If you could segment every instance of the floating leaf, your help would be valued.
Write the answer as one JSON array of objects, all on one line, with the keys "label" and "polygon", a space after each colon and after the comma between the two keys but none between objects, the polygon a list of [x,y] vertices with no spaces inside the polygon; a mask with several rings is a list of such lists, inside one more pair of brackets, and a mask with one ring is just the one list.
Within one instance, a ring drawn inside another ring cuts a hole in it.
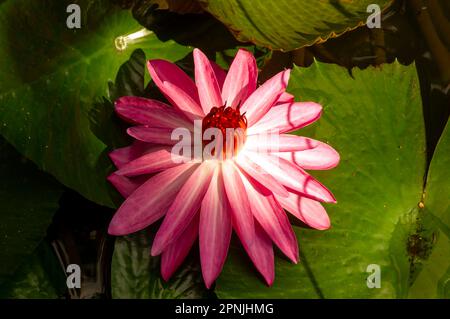
[{"label": "floating leaf", "polygon": [[9,145],[0,136],[0,201],[2,205],[0,212],[0,283],[10,276],[32,253],[43,239],[54,214],[59,207],[58,202],[62,192],[62,187],[51,177],[37,169],[35,165],[21,156],[14,148]]},{"label": "floating leaf", "polygon": [[173,276],[166,284],[160,275],[160,258],[150,256],[151,239],[155,234],[151,235],[149,231],[142,231],[135,234],[116,239],[112,265],[112,294],[113,298],[140,299],[170,299],[179,298],[188,299],[205,297],[207,293],[202,280],[198,264],[193,260],[187,260]]},{"label": "floating leaf", "polygon": [[450,178],[450,124],[448,122],[435,151],[430,165],[422,212],[422,232],[417,234],[421,249],[428,249],[428,253],[422,257],[421,264],[421,268],[410,290],[409,297],[414,298],[450,298],[450,186],[449,182]]},{"label": "floating leaf", "polygon": [[141,47],[149,58],[161,58],[176,60],[186,55],[191,49],[178,45],[172,41],[162,42],[151,33],[132,42],[120,41],[115,45],[116,38],[142,29],[129,12],[113,6],[110,1],[78,1],[82,12],[81,29],[70,29],[66,27],[66,7],[74,1],[27,0],[4,1],[0,5],[0,57],[2,64],[0,75],[0,133],[23,154],[34,161],[41,169],[52,174],[61,182],[91,200],[103,205],[114,206],[110,193],[110,189],[105,179],[111,165],[107,156],[108,146],[97,130],[97,118],[93,117],[98,111],[98,104],[103,102],[103,97],[108,98],[108,82],[114,79],[120,66],[127,60],[134,48]]},{"label": "floating leaf", "polygon": [[62,297],[66,289],[66,277],[59,263],[50,246],[47,242],[43,242],[29,258],[19,268],[16,272],[0,285],[0,298],[5,299],[54,299]]},{"label": "floating leaf", "polygon": [[[306,134],[327,142],[338,150],[341,156],[341,163],[336,169],[312,173],[331,188],[339,203],[326,206],[332,221],[331,229],[324,231],[295,227],[300,249],[300,263],[295,265],[281,258],[276,258],[276,276],[274,286],[268,289],[256,274],[243,255],[241,247],[234,247],[219,279],[215,291],[220,298],[388,298],[405,295],[409,287],[410,267],[407,246],[409,237],[416,228],[417,207],[422,195],[426,161],[423,118],[419,85],[414,65],[404,66],[397,63],[376,68],[370,67],[365,70],[353,69],[351,74],[339,66],[315,62],[311,67],[293,70],[288,90],[295,94],[297,100],[318,102],[324,106],[322,118],[314,125],[297,133],[301,135]],[[371,272],[365,272],[370,264],[379,265],[381,270],[381,288],[368,288],[366,281]]]},{"label": "floating leaf", "polygon": [[260,45],[275,49],[290,50],[319,42],[342,33],[365,23],[372,11],[368,13],[367,9],[370,4],[378,4],[383,10],[392,1],[386,0],[366,0],[352,1],[332,0],[328,1],[322,0],[318,1],[302,0],[267,0],[263,1],[245,0],[232,0],[228,1],[218,0],[199,0],[205,9],[229,27],[229,28],[240,41],[250,41]]}]

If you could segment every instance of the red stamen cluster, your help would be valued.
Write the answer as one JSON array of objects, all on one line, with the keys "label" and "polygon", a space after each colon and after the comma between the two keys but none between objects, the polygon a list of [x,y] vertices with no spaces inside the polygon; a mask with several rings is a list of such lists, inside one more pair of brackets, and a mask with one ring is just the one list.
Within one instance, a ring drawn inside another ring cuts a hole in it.
[{"label": "red stamen cluster", "polygon": [[[215,128],[219,129],[222,133],[223,139],[223,153],[225,156],[227,142],[227,138],[226,129],[228,128],[237,129],[241,129],[245,133],[247,126],[247,120],[244,113],[241,116],[239,109],[234,109],[230,107],[222,106],[218,107],[213,107],[207,115],[203,118],[202,125],[202,134],[209,128]],[[246,137],[244,136],[239,136],[236,132],[233,137],[234,139],[234,154],[236,154],[239,148],[244,141],[241,139]]]}]

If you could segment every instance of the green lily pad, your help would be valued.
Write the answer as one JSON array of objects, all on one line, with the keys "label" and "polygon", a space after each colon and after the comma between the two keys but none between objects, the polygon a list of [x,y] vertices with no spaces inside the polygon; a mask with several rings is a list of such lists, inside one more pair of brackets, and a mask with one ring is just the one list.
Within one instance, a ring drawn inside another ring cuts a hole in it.
[{"label": "green lily pad", "polygon": [[364,24],[373,11],[368,13],[367,9],[370,4],[378,4],[382,10],[392,2],[388,0],[328,1],[293,0],[267,0],[263,1],[245,0],[232,0],[228,1],[218,0],[199,0],[207,11],[208,11],[225,24],[240,41],[251,41],[259,45],[274,49],[291,50],[322,41]]},{"label": "green lily pad", "polygon": [[66,27],[66,20],[69,15],[66,11],[67,6],[75,1],[69,0],[54,1],[46,0],[11,0],[0,3],[0,59],[2,63],[0,74],[0,133],[25,156],[31,159],[43,170],[50,173],[66,186],[74,189],[89,199],[103,205],[114,206],[111,196],[111,191],[105,179],[112,166],[107,156],[109,142],[102,139],[103,135],[96,131],[98,120],[95,116],[99,103],[103,103],[103,97],[109,98],[108,82],[114,80],[119,68],[136,48],[141,48],[149,58],[162,58],[175,61],[186,55],[192,49],[177,44],[173,41],[161,42],[153,33],[138,39],[133,43],[116,47],[115,41],[117,37],[138,31],[143,28],[133,19],[131,12],[119,8],[104,0],[88,1],[77,1],[81,9],[81,29],[70,29]]},{"label": "green lily pad", "polygon": [[432,246],[432,250],[420,260],[420,270],[411,288],[408,296],[411,298],[450,298],[450,186],[449,182],[450,178],[450,125],[448,121],[446,127],[440,139],[433,156],[430,166],[427,181],[422,212],[422,232],[418,233],[422,246]]},{"label": "green lily pad", "polygon": [[[395,63],[377,68],[370,67],[365,70],[353,69],[350,75],[346,69],[334,65],[315,62],[311,67],[293,70],[288,90],[294,94],[297,100],[318,102],[324,106],[322,118],[312,126],[297,133],[301,135],[308,135],[327,142],[338,150],[341,156],[340,166],[332,170],[311,173],[333,191],[339,203],[333,205],[325,205],[333,223],[331,229],[324,231],[294,227],[299,241],[300,261],[297,265],[276,257],[276,274],[274,286],[269,288],[260,279],[237,244],[232,247],[223,271],[218,280],[215,292],[221,298],[381,298],[404,297],[411,284],[410,254],[407,241],[417,228],[417,208],[422,196],[426,162],[424,128],[419,83],[414,65],[405,66]],[[372,273],[366,271],[370,264],[380,265],[381,274],[381,288],[368,288],[366,278]],[[437,194],[437,201],[446,199]]]},{"label": "green lily pad", "polygon": [[59,206],[58,202],[62,192],[62,186],[48,175],[38,170],[34,164],[24,158],[0,136],[0,201],[2,205],[0,212],[0,283],[6,280],[33,252],[45,236],[48,227]]},{"label": "green lily pad", "polygon": [[56,256],[53,252],[51,247],[47,242],[43,242],[29,258],[26,262],[22,264],[16,272],[0,285],[0,299],[52,299],[61,298],[64,294],[67,288],[65,275]]},{"label": "green lily pad", "polygon": [[189,258],[172,277],[167,283],[160,277],[160,258],[150,256],[151,240],[155,234],[150,234],[150,230],[145,230],[135,234],[118,238],[116,240],[112,264],[111,274],[112,280],[112,294],[113,298],[131,299],[176,299],[181,298],[185,299],[202,298],[207,297],[207,292],[204,286],[198,264],[194,258]]}]

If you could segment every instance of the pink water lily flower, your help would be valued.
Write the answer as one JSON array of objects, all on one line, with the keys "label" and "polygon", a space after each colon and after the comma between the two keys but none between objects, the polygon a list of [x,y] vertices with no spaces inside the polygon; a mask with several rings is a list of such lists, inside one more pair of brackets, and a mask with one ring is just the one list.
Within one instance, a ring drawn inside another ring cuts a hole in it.
[{"label": "pink water lily flower", "polygon": [[[162,223],[154,239],[151,250],[152,256],[161,255],[161,276],[167,281],[181,264],[198,238],[202,273],[208,289],[222,271],[233,230],[252,261],[269,286],[274,282],[274,244],[294,263],[299,262],[298,243],[285,210],[311,227],[322,230],[330,227],[329,217],[320,202],[336,202],[331,192],[304,170],[323,170],[335,167],[339,161],[339,154],[327,144],[309,138],[287,134],[318,120],[323,107],[313,102],[295,102],[294,97],[285,91],[291,70],[281,71],[261,85],[257,85],[257,64],[252,54],[245,50],[239,50],[227,73],[198,50],[193,51],[195,66],[195,82],[174,64],[163,60],[148,61],[148,68],[152,79],[171,105],[159,101],[137,97],[123,97],[116,101],[116,111],[120,117],[134,124],[127,132],[135,139],[132,145],[112,151],[110,157],[118,169],[107,178],[126,199],[116,213],[108,227],[111,235],[125,235],[141,230],[161,219]],[[202,133],[208,126],[222,131],[226,128],[239,128],[245,133],[242,145],[233,148],[233,155],[199,160],[174,161],[173,147],[178,141],[173,139],[172,132],[180,127],[195,132],[194,120],[203,124]],[[269,134],[277,138],[260,139]]]}]

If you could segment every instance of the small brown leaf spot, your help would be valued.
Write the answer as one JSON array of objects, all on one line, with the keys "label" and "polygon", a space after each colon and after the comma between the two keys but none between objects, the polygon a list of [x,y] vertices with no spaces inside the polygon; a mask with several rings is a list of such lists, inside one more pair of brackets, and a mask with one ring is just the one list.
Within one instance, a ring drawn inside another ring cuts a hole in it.
[{"label": "small brown leaf spot", "polygon": [[418,204],[418,207],[421,209],[423,209],[425,206],[423,202],[421,200]]},{"label": "small brown leaf spot", "polygon": [[418,234],[414,234],[410,236],[409,237],[407,243],[407,249],[408,253],[411,257],[415,258],[419,257],[420,258],[425,258],[426,256],[426,241],[423,237]]}]

